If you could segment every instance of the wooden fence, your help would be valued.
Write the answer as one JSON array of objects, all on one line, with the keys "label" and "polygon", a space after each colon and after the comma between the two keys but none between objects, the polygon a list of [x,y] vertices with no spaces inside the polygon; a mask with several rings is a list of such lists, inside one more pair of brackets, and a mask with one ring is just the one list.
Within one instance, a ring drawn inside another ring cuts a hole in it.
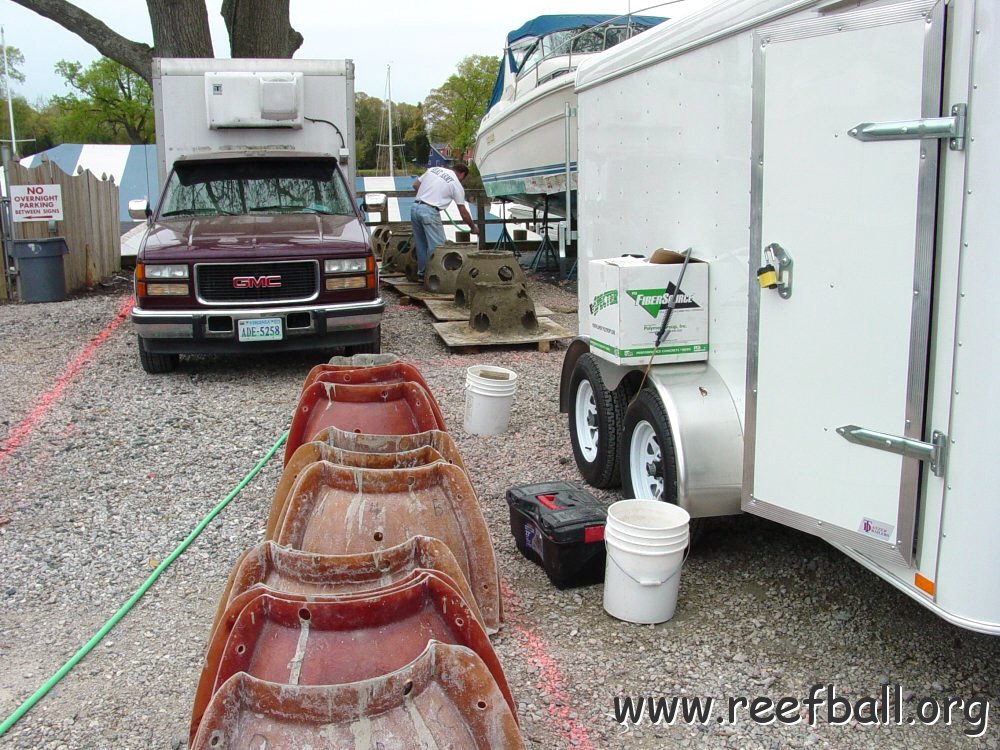
[{"label": "wooden fence", "polygon": [[[7,162],[5,166],[9,185],[29,185],[48,184],[61,186],[64,220],[56,222],[55,235],[64,237],[70,253],[64,257],[64,272],[67,292],[71,293],[94,286],[99,281],[121,270],[120,228],[119,219],[119,190],[113,178],[100,179],[88,171],[72,176],[68,175],[52,162],[47,160],[34,169],[28,169],[13,161]],[[47,221],[16,223],[12,225],[14,239],[42,239],[50,236]],[[0,285],[0,297],[5,293]]]}]

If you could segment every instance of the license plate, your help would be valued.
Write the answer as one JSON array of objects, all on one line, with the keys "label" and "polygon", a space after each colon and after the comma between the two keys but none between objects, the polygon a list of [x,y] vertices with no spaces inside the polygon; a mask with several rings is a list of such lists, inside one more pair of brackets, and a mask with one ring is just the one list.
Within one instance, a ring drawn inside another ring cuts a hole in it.
[{"label": "license plate", "polygon": [[238,321],[238,341],[262,341],[279,340],[283,338],[281,318],[261,318],[259,319],[244,319]]}]

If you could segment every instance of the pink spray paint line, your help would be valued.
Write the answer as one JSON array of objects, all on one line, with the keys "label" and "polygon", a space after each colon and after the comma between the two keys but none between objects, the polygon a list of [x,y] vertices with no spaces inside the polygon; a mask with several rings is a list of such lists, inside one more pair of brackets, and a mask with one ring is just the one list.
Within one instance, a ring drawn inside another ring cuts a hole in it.
[{"label": "pink spray paint line", "polygon": [[564,740],[567,747],[571,746],[583,750],[595,750],[584,726],[570,716],[570,700],[565,688],[565,680],[560,669],[546,647],[544,641],[520,622],[523,612],[520,601],[505,579],[501,579],[501,589],[504,600],[504,609],[515,636],[523,648],[528,652],[529,658],[539,668],[540,680],[536,687],[550,698],[547,711],[556,733]]},{"label": "pink spray paint line", "polygon": [[123,302],[111,322],[85,345],[54,382],[51,388],[40,397],[32,410],[10,431],[5,439],[0,442],[0,465],[12,455],[45,417],[52,406],[62,395],[73,379],[93,357],[96,351],[127,318],[132,308],[133,300],[129,295]]}]

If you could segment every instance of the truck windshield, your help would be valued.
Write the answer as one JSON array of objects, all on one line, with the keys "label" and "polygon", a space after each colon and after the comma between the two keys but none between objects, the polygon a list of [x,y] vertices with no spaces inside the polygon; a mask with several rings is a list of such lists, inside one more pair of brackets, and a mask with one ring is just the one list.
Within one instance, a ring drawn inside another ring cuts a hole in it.
[{"label": "truck windshield", "polygon": [[227,160],[198,163],[176,162],[169,178],[159,214],[162,218],[193,216],[306,213],[354,215],[353,205],[342,178],[333,163],[288,159],[261,159],[242,161]]}]

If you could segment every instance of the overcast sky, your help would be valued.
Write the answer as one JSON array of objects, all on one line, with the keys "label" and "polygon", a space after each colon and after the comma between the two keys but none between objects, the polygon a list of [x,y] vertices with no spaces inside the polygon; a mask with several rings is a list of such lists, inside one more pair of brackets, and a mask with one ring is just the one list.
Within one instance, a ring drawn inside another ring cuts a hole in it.
[{"label": "overcast sky", "polygon": [[[461,59],[472,54],[500,55],[506,33],[541,13],[598,13],[619,14],[646,9],[654,2],[616,0],[505,0],[501,3],[460,2],[456,0],[385,0],[378,2],[331,0],[291,0],[291,22],[306,40],[294,57],[301,59],[353,59],[356,67],[355,90],[385,99],[387,66],[391,66],[392,100],[416,104],[448,79]],[[9,0],[0,0],[0,24],[4,27],[6,43],[23,51],[25,84],[13,83],[14,95],[23,95],[32,103],[69,90],[53,68],[59,59],[89,63],[98,57],[96,50],[71,32]],[[74,3],[100,19],[118,33],[135,41],[153,43],[145,3],[140,0],[78,0]],[[226,29],[219,13],[222,0],[206,0],[216,56],[229,57]],[[678,16],[707,4],[713,0],[684,0],[647,12],[652,15]]]}]

